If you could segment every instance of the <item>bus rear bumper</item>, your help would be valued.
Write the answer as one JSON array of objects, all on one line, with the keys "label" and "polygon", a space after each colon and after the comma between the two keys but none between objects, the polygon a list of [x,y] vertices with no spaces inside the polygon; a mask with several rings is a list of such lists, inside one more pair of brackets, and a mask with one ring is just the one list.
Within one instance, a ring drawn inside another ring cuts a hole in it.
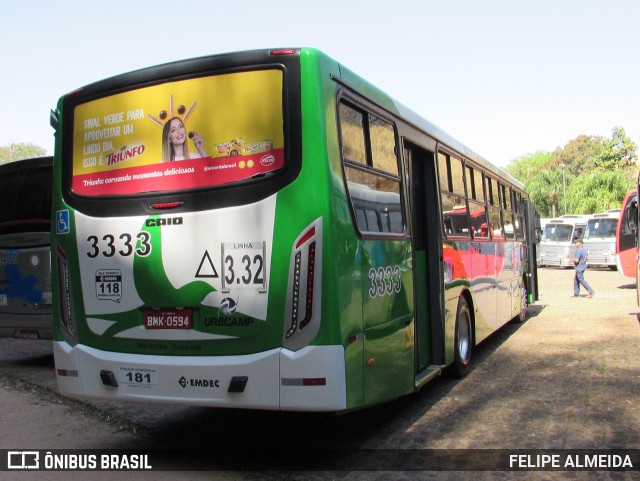
[{"label": "bus rear bumper", "polygon": [[40,339],[47,340],[53,339],[53,323],[51,315],[16,315],[18,314],[6,315],[0,314],[0,338],[6,338],[27,339],[36,340]]},{"label": "bus rear bumper", "polygon": [[58,386],[62,395],[82,399],[129,400],[133,401],[174,403],[217,407],[304,411],[338,411],[346,409],[345,355],[343,346],[309,346],[295,352],[280,348],[255,354],[238,356],[165,356],[113,353],[80,345],[72,346],[62,340],[53,343]]}]

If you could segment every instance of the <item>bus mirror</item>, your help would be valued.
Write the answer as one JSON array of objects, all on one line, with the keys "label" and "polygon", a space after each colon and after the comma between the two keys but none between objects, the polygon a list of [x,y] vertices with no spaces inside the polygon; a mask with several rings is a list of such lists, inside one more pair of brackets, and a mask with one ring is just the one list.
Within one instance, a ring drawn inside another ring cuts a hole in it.
[{"label": "bus mirror", "polygon": [[58,126],[58,118],[57,114],[54,110],[50,110],[50,124],[55,131],[57,132]]}]

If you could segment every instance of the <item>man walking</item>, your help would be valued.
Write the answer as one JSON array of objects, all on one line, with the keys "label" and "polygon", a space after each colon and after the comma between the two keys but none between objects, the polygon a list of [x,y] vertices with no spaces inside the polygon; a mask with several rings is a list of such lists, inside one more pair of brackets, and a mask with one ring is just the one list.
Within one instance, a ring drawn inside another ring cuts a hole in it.
[{"label": "man walking", "polygon": [[591,298],[594,294],[594,292],[584,278],[584,273],[587,267],[588,253],[587,249],[584,248],[581,240],[576,240],[576,249],[575,256],[573,260],[575,266],[574,289],[574,297],[579,297],[580,293],[580,286],[582,286],[586,289],[588,293],[586,297]]}]

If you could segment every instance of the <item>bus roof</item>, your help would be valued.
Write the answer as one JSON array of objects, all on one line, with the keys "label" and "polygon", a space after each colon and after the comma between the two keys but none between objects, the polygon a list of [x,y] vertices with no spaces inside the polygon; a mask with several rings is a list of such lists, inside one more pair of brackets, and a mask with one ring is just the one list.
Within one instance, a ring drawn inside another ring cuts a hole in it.
[{"label": "bus roof", "polygon": [[[396,115],[404,119],[416,128],[425,132],[466,158],[472,160],[488,172],[493,174],[497,177],[505,180],[520,190],[524,191],[524,184],[507,172],[491,163],[480,155],[430,121],[384,92],[380,90],[347,68],[340,64],[340,80],[348,86],[357,87],[361,90],[367,86],[365,93],[370,95],[371,99]],[[380,101],[385,99],[393,103],[394,110],[389,108],[388,104]],[[314,49],[303,49],[302,54],[306,51],[314,51]]]},{"label": "bus roof", "polygon": [[42,157],[38,157],[26,159],[19,160],[6,163],[0,164],[0,174],[11,172],[18,170],[42,167],[53,166],[53,156],[44,156]]},{"label": "bus roof", "polygon": [[604,218],[618,219],[620,216],[620,209],[613,209],[602,213],[593,214],[591,219],[589,220],[606,219]]},{"label": "bus roof", "polygon": [[591,215],[566,214],[562,216],[550,219],[548,223],[551,224],[576,223],[574,222],[584,222],[588,221],[591,217]]}]

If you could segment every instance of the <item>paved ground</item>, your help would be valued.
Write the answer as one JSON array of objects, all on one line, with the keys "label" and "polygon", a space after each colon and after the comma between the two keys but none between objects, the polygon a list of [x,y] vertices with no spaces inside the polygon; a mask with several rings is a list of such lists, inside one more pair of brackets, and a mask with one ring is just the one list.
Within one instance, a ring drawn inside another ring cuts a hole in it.
[{"label": "paved ground", "polygon": [[[586,276],[596,292],[594,298],[572,298],[572,270],[540,269],[541,300],[529,309],[529,318],[524,324],[511,324],[481,345],[475,354],[473,369],[464,380],[438,379],[418,394],[347,416],[230,411],[170,406],[111,405],[96,403],[90,406],[62,399],[56,394],[50,345],[44,343],[0,339],[0,449],[115,448],[139,449],[150,446],[167,449],[214,447],[246,448],[268,447],[410,449],[472,448],[537,449],[640,449],[640,327],[634,285],[614,271],[588,270]],[[275,473],[191,473],[190,479],[567,479],[639,479],[637,473],[592,472],[404,473],[395,472],[351,473],[344,472],[291,474]],[[150,477],[143,474],[93,473],[91,479],[181,479],[182,473],[155,473]],[[82,473],[0,473],[2,479],[70,479]]]}]

